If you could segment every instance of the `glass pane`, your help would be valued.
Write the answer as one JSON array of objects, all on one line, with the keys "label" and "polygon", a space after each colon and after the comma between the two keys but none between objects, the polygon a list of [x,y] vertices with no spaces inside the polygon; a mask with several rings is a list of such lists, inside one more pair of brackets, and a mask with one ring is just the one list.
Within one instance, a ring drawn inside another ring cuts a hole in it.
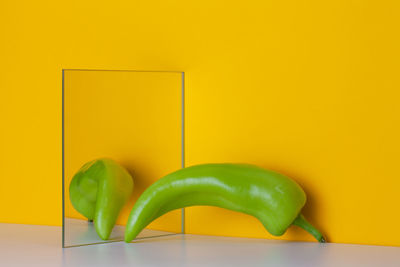
[{"label": "glass pane", "polygon": [[[183,72],[120,71],[64,70],[63,75],[63,247],[118,241],[124,240],[124,228],[130,212],[136,200],[149,185],[165,175],[182,167],[183,135]],[[87,218],[78,212],[71,204],[69,186],[73,177],[84,164],[98,158],[111,158],[121,165],[132,175],[134,183],[133,195],[121,211],[116,224],[108,240],[102,240],[96,232],[93,222],[89,222]],[[159,218],[142,231],[137,238],[151,237],[181,232],[183,226],[181,209],[169,213]]]}]

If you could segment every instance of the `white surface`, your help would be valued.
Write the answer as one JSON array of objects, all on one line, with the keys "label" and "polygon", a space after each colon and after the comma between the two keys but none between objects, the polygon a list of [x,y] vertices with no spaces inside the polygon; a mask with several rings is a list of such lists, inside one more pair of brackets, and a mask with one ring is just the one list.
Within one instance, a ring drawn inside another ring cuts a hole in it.
[{"label": "white surface", "polygon": [[[106,243],[124,240],[125,226],[115,225],[110,236],[108,241],[102,240],[98,235],[96,231],[93,223],[89,223],[87,220],[83,220],[70,218],[65,218],[65,247],[97,243]],[[137,236],[137,239],[152,237],[156,236],[169,235],[173,233],[169,232],[145,229]]]},{"label": "white surface", "polygon": [[61,227],[4,224],[0,224],[0,266],[151,266],[247,266],[336,266],[382,266],[386,267],[400,266],[400,247],[392,247],[334,244],[326,244],[295,242],[273,241],[262,239],[249,239],[186,235],[176,235],[139,240],[133,243],[118,242],[61,249]]}]

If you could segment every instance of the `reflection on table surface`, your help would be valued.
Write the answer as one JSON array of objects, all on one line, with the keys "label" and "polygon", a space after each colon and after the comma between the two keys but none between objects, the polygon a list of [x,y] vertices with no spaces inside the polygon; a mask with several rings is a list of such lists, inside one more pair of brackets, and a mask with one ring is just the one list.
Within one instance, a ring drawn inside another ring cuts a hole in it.
[{"label": "reflection on table surface", "polygon": [[[123,241],[124,239],[125,226],[117,225],[113,228],[112,232],[108,240],[102,240],[98,235],[96,231],[93,223],[86,220],[77,219],[71,218],[65,218],[64,233],[64,247],[72,246],[76,246],[92,244],[105,243],[110,242]],[[163,231],[147,229],[144,229],[137,237],[136,239],[154,237],[174,234],[174,233]]]}]

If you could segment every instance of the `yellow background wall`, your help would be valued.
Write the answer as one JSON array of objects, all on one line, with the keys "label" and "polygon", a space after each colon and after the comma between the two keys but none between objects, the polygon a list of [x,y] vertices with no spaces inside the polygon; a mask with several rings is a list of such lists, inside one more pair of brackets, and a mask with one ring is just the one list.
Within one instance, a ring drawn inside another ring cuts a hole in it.
[{"label": "yellow background wall", "polygon": [[[0,123],[0,222],[60,225],[61,221],[61,119],[61,68],[69,68],[182,70],[186,72],[186,135],[186,165],[216,161],[245,161],[283,172],[293,177],[305,190],[309,197],[304,214],[334,242],[392,245],[400,245],[399,215],[398,210],[400,181],[398,172],[399,130],[399,32],[400,21],[398,0],[310,1],[164,1],[17,1],[6,0],[0,2]],[[260,237],[269,237],[258,222],[249,217],[211,208],[189,208],[187,212],[187,232]],[[299,230],[291,229],[284,239],[309,240],[308,236]]]}]

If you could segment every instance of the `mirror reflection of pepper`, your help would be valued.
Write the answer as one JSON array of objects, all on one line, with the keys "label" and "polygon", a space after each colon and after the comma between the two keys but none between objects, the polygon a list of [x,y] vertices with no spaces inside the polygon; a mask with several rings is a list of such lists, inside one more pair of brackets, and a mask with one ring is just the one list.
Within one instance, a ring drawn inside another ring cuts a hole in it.
[{"label": "mirror reflection of pepper", "polygon": [[122,208],[131,196],[133,188],[133,181],[131,176],[124,168],[114,161],[110,159],[99,159],[88,162],[80,168],[71,181],[69,189],[71,203],[75,209],[89,220],[94,222],[95,229],[99,236],[104,240],[108,239],[115,224],[118,216]]},{"label": "mirror reflection of pepper", "polygon": [[125,241],[130,242],[150,223],[157,218],[172,210],[197,205],[219,207],[255,216],[271,234],[277,236],[283,235],[291,224],[299,226],[311,234],[320,242],[326,242],[321,233],[308,222],[300,213],[306,202],[306,195],[298,184],[284,175],[247,164],[204,164],[185,168],[169,174],[157,181],[144,191],[135,204],[130,214],[125,231]]}]

